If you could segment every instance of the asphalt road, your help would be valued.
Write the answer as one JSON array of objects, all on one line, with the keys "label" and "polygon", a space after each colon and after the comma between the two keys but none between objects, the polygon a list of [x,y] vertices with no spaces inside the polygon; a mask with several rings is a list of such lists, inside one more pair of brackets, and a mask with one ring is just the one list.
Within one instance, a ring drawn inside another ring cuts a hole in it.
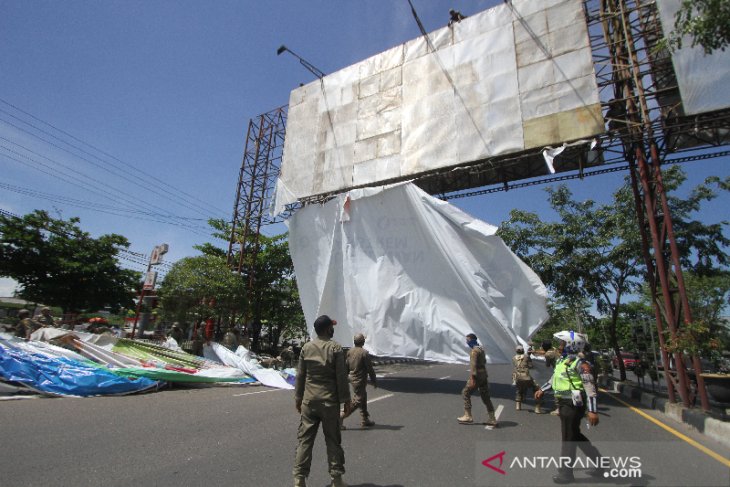
[{"label": "asphalt road", "polygon": [[[0,485],[5,486],[261,486],[289,486],[298,424],[292,392],[257,386],[228,386],[169,390],[137,396],[75,399],[33,399],[0,401]],[[515,410],[510,366],[489,367],[491,396],[499,411],[500,427],[488,431],[483,424],[459,425],[454,419],[463,412],[460,392],[467,374],[466,365],[395,365],[378,367],[380,388],[369,388],[371,418],[378,424],[369,430],[360,429],[357,413],[345,421],[349,428],[343,434],[348,484],[353,486],[390,487],[400,486],[551,485],[555,468],[536,457],[560,457],[560,429],[558,417]],[[652,412],[642,415],[604,393],[600,393],[600,425],[584,432],[610,461],[623,458],[632,459],[622,478],[601,479],[591,485],[635,485],[730,486],[730,449]],[[315,446],[313,466],[308,486],[328,486],[324,442],[320,435]],[[486,411],[476,393],[473,397],[475,418],[486,421]],[[576,469],[577,485],[588,485],[586,473]],[[548,374],[538,363],[537,378],[541,382]],[[680,437],[650,419],[655,418],[675,431]]]}]

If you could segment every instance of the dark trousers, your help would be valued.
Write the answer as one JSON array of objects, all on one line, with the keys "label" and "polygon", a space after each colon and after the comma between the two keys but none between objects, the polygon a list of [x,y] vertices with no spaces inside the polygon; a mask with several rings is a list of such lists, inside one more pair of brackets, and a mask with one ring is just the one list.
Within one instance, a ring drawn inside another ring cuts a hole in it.
[{"label": "dark trousers", "polygon": [[[576,457],[577,448],[580,448],[587,457],[596,460],[601,456],[599,451],[593,446],[589,440],[580,430],[581,421],[585,415],[586,409],[585,405],[577,407],[572,404],[572,399],[558,399],[558,405],[561,424],[562,441],[561,448],[561,457],[570,457],[572,462]],[[572,474],[572,468],[564,468],[565,473]]]}]

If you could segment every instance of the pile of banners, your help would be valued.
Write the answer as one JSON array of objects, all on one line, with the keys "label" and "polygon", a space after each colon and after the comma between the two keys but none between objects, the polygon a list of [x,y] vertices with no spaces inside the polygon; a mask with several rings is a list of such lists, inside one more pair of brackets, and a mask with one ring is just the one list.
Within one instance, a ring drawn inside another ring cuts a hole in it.
[{"label": "pile of banners", "polygon": [[0,380],[49,396],[72,396],[83,397],[105,395],[121,395],[158,390],[169,383],[240,384],[261,384],[272,387],[292,389],[295,371],[291,368],[281,371],[264,368],[250,351],[241,346],[234,352],[216,343],[204,344],[204,357],[194,356],[183,351],[172,337],[160,345],[141,341],[119,338],[106,334],[95,334],[51,328],[42,328],[34,332],[29,341],[0,332]]}]

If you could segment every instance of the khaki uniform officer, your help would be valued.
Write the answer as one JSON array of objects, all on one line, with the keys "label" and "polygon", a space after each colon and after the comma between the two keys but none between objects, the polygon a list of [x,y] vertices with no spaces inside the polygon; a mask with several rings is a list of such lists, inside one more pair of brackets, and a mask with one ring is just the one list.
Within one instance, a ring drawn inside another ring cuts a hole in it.
[{"label": "khaki uniform officer", "polygon": [[479,345],[475,334],[471,333],[466,336],[467,345],[471,348],[470,357],[470,377],[462,391],[462,395],[464,403],[464,415],[456,419],[459,423],[466,424],[473,423],[473,418],[471,412],[471,395],[474,390],[478,388],[483,402],[487,408],[488,416],[487,426],[493,427],[497,425],[494,408],[489,394],[488,377],[486,367],[486,358],[484,348]]},{"label": "khaki uniform officer", "polygon": [[21,309],[18,313],[19,320],[15,327],[15,336],[21,338],[28,340],[33,332],[38,329],[42,327],[42,325],[36,321],[30,318],[30,311],[26,309]]},{"label": "khaki uniform officer", "polygon": [[35,317],[35,321],[39,323],[44,327],[57,327],[59,326],[51,315],[49,307],[43,307],[41,310],[41,314]]},{"label": "khaki uniform officer", "polygon": [[[530,389],[535,393],[540,387],[530,374],[530,370],[533,366],[530,356],[524,353],[524,349],[521,345],[516,347],[516,355],[512,358],[513,368],[513,381],[516,388],[516,410],[521,410],[523,401],[527,390]],[[536,401],[534,412],[537,414],[542,414],[541,403],[542,405],[542,397]]]},{"label": "khaki uniform officer", "polygon": [[[346,363],[349,373],[349,378],[354,394],[354,398],[350,412],[346,414],[343,412],[341,416],[343,420],[358,408],[361,410],[361,427],[372,427],[375,423],[370,420],[367,408],[367,379],[369,375],[373,387],[377,388],[376,375],[373,368],[370,357],[369,352],[363,348],[366,337],[362,334],[358,334],[354,336],[354,347],[347,352]],[[345,429],[344,424],[341,429]]]},{"label": "khaki uniform officer", "polygon": [[306,478],[310,472],[312,457],[312,451],[318,428],[321,422],[326,445],[329,469],[333,487],[347,486],[343,480],[345,458],[341,443],[340,420],[340,404],[344,404],[345,412],[350,412],[351,402],[344,352],[340,344],[331,339],[334,334],[334,326],[337,322],[326,315],[322,315],[315,320],[314,325],[317,338],[305,344],[301,351],[298,366],[295,389],[295,406],[301,417],[298,433],[298,444],[293,472],[295,487],[306,487]]}]

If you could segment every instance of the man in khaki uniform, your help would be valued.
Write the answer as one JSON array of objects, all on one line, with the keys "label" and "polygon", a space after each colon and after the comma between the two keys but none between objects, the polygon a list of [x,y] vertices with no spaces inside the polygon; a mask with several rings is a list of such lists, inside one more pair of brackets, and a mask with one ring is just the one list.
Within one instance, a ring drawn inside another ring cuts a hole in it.
[{"label": "man in khaki uniform", "polygon": [[44,327],[57,327],[59,326],[51,315],[49,307],[43,307],[41,310],[41,314],[35,317],[35,321],[39,323]]},{"label": "man in khaki uniform", "polygon": [[42,325],[36,321],[30,318],[30,311],[26,309],[21,309],[18,313],[19,320],[15,327],[15,336],[21,338],[28,340],[33,332],[38,329],[42,327]]},{"label": "man in khaki uniform", "polygon": [[178,346],[182,346],[182,343],[184,336],[182,329],[180,327],[178,322],[174,322],[168,334],[168,336],[172,338],[177,342]]},{"label": "man in khaki uniform", "polygon": [[321,422],[326,444],[328,463],[333,487],[342,487],[347,485],[342,479],[345,464],[344,452],[341,446],[340,417],[340,404],[344,404],[345,412],[350,412],[351,404],[343,347],[332,339],[336,322],[325,314],[315,319],[314,326],[317,338],[305,344],[301,349],[295,385],[295,406],[301,417],[298,433],[298,444],[293,472],[295,487],[306,487],[306,478],[309,474],[312,460],[312,451],[318,428]]},{"label": "man in khaki uniform", "polygon": [[471,395],[474,390],[478,388],[483,402],[487,406],[488,415],[487,426],[496,427],[497,423],[495,416],[495,410],[490,398],[488,384],[488,376],[486,368],[486,356],[483,347],[479,345],[475,334],[471,333],[466,336],[467,345],[471,348],[470,357],[470,377],[462,391],[462,395],[464,402],[464,415],[456,419],[460,424],[468,424],[473,423],[473,418],[471,412]]},{"label": "man in khaki uniform", "polygon": [[[562,355],[562,345],[559,345],[559,349],[557,350],[552,347],[551,341],[547,340],[543,342],[542,347],[544,349],[545,353],[544,352],[546,366],[548,369],[555,368],[557,361]],[[559,408],[556,400],[554,411],[550,411],[550,415],[557,416],[559,415]]]},{"label": "man in khaki uniform", "polygon": [[226,348],[230,350],[235,352],[239,345],[239,340],[234,331],[234,327],[229,327],[223,338],[222,345]]},{"label": "man in khaki uniform", "polygon": [[[512,358],[513,368],[513,382],[516,388],[516,410],[521,410],[523,401],[527,390],[531,389],[534,394],[540,387],[530,374],[530,370],[533,366],[532,361],[529,356],[525,353],[522,345],[516,346],[516,355]],[[542,398],[536,400],[534,412],[537,414],[542,414],[541,403],[542,405]]]},{"label": "man in khaki uniform", "polygon": [[[354,399],[350,412],[341,414],[342,421],[358,408],[361,410],[361,427],[372,427],[375,423],[369,419],[367,408],[367,379],[369,375],[373,387],[377,388],[376,376],[370,358],[369,352],[363,348],[366,337],[362,334],[358,334],[354,336],[354,347],[347,352],[346,363],[349,373],[349,378],[354,394]],[[346,429],[343,423],[341,429]]]}]

